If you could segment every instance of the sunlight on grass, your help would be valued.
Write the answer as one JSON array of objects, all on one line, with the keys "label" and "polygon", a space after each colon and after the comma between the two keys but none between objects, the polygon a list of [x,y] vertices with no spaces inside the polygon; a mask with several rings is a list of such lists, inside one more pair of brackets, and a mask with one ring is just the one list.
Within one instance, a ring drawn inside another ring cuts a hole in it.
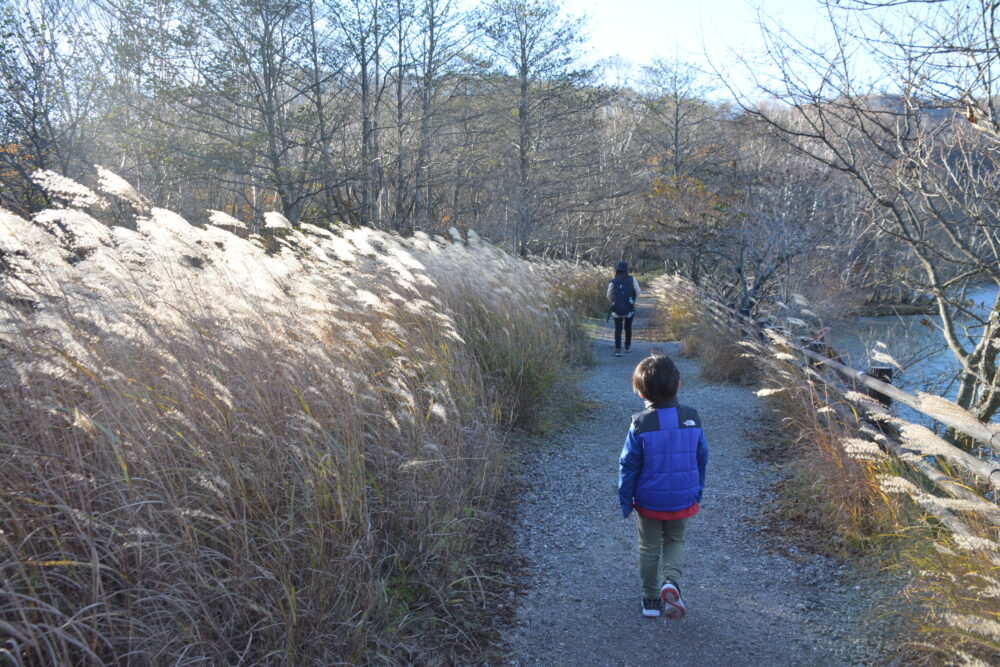
[{"label": "sunlight on grass", "polygon": [[[102,169],[100,194],[63,179],[39,178],[66,206],[43,211],[29,221],[0,210],[0,509],[0,557],[4,660],[34,664],[114,663],[139,654],[161,662],[313,664],[409,655],[423,644],[459,655],[475,640],[472,631],[456,621],[484,607],[477,562],[504,461],[509,427],[530,425],[550,402],[558,402],[565,369],[590,353],[576,315],[586,307],[567,300],[567,286],[594,284],[599,272],[588,265],[517,259],[470,234],[457,242],[420,234],[408,239],[370,229],[290,227],[274,216],[264,236],[244,237],[237,219],[213,213],[214,226],[195,228],[173,212],[152,208],[129,184]],[[135,214],[123,226],[106,224],[110,201]]]}]

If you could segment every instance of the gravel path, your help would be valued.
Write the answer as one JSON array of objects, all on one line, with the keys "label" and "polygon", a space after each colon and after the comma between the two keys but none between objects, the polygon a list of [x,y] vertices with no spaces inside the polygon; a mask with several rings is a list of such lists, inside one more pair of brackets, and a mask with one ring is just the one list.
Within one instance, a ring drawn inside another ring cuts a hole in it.
[{"label": "gravel path", "polygon": [[[524,461],[525,495],[520,502],[520,524],[515,530],[519,548],[527,562],[527,586],[519,601],[516,619],[505,635],[510,664],[595,665],[852,665],[874,663],[879,649],[859,636],[859,626],[870,606],[864,588],[832,560],[799,552],[786,544],[779,550],[760,519],[778,474],[772,465],[755,460],[750,454],[764,405],[749,388],[708,384],[699,377],[697,361],[679,357],[677,344],[634,340],[632,352],[616,359],[611,353],[611,325],[606,326],[594,342],[596,361],[581,384],[585,398],[598,406],[572,426],[527,449]],[[632,413],[642,410],[641,400],[630,391],[630,375],[637,361],[654,350],[672,355],[683,377],[679,400],[700,410],[710,450],[707,483],[701,513],[689,521],[684,574],[681,584],[689,614],[681,621],[641,617],[634,519],[621,520],[616,495],[617,461]],[[649,314],[640,310],[635,324],[638,331]]]}]

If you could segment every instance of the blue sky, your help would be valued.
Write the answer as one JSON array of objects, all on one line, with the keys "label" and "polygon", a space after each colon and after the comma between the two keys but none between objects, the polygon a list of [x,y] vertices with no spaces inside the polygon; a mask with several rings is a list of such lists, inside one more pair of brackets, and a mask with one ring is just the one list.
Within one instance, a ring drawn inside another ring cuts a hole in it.
[{"label": "blue sky", "polygon": [[654,57],[675,58],[697,64],[706,64],[706,52],[713,62],[725,68],[732,50],[748,53],[761,50],[763,46],[757,24],[758,8],[771,19],[779,22],[799,37],[808,40],[824,40],[829,36],[823,6],[815,0],[657,0],[562,0],[568,14],[590,14],[589,43],[595,57],[604,58],[616,55],[634,65],[648,64]]}]

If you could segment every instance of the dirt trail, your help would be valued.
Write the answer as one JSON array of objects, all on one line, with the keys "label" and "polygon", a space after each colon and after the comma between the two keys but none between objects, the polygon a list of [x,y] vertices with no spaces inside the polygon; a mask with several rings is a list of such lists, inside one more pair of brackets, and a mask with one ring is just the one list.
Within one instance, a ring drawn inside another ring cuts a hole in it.
[{"label": "dirt trail", "polygon": [[[775,550],[777,539],[769,535],[760,519],[778,472],[752,457],[764,406],[750,388],[708,384],[699,377],[697,362],[679,357],[676,344],[634,340],[632,352],[619,358],[612,356],[609,324],[594,342],[597,361],[581,384],[585,398],[597,404],[596,409],[524,455],[526,489],[516,533],[520,550],[528,562],[528,588],[520,599],[516,622],[505,637],[511,664],[592,665],[850,665],[871,663],[879,651],[857,635],[866,610],[865,591],[836,562],[789,548]],[[634,519],[621,520],[616,497],[617,460],[632,413],[642,410],[641,400],[630,391],[630,373],[641,357],[656,349],[674,357],[683,379],[679,400],[700,410],[710,449],[707,484],[701,513],[689,521],[684,576],[680,581],[689,612],[682,621],[641,617]],[[648,313],[640,310],[635,327],[641,327]]]}]

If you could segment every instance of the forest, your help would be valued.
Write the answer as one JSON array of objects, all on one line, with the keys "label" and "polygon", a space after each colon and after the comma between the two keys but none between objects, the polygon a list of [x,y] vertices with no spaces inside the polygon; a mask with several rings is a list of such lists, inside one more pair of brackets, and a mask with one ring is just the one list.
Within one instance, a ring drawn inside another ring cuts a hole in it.
[{"label": "forest", "polygon": [[558,3],[497,0],[469,8],[452,0],[246,1],[198,2],[183,0],[85,2],[48,0],[8,3],[2,17],[5,40],[0,52],[2,207],[29,213],[48,203],[30,175],[43,170],[93,183],[95,163],[114,170],[156,203],[198,222],[211,208],[239,217],[258,230],[267,211],[278,210],[294,225],[344,223],[406,233],[468,228],[517,252],[606,261],[626,255],[653,265],[667,259],[682,262],[695,277],[722,256],[733,270],[763,276],[807,253],[817,273],[835,265],[844,272],[842,285],[864,290],[863,301],[882,298],[892,266],[867,275],[872,256],[886,257],[882,235],[856,218],[863,203],[843,179],[788,149],[754,113],[726,100],[725,81],[680,60],[658,60],[624,83],[613,83],[613,64],[582,66],[585,20],[565,15]]},{"label": "forest", "polygon": [[[787,297],[792,284],[827,318],[884,304],[955,303],[945,314],[949,345],[975,374],[993,379],[995,365],[960,333],[963,287],[997,281],[997,47],[991,3],[884,0],[818,4],[835,28],[833,44],[807,45],[760,16],[768,52],[744,57],[752,89],[738,90],[726,73],[663,58],[617,78],[615,62],[584,66],[586,18],[568,15],[556,0],[492,0],[469,6],[452,0],[100,0],[7,0],[0,9],[4,39],[0,48],[0,206],[27,215],[50,203],[33,175],[45,171],[93,185],[96,164],[120,174],[153,202],[201,225],[213,209],[246,221],[252,233],[261,230],[266,212],[279,211],[293,225],[342,223],[407,234],[469,229],[518,254],[609,262],[624,257],[646,268],[673,267],[700,284],[710,283],[738,308]],[[986,416],[998,408],[992,397],[979,407]],[[972,333],[977,342],[993,340],[993,331]],[[978,401],[970,380],[966,402]]]}]

